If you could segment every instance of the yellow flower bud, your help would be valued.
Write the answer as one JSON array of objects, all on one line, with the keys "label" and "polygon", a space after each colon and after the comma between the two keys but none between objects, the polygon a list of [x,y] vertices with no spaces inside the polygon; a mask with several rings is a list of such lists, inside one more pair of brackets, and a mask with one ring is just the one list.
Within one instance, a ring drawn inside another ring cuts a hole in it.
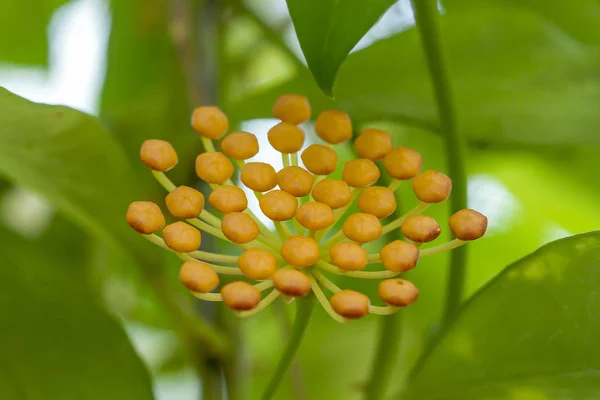
[{"label": "yellow flower bud", "polygon": [[365,189],[361,194],[358,199],[357,205],[361,212],[371,214],[379,218],[384,218],[392,214],[396,209],[397,205],[395,196],[392,190],[386,187],[377,186],[373,186]]},{"label": "yellow flower bud", "polygon": [[255,308],[261,300],[261,295],[259,290],[255,287],[243,281],[236,281],[226,285],[221,289],[221,293],[224,304],[230,308],[237,311],[246,311]]},{"label": "yellow flower bud", "polygon": [[317,202],[308,202],[301,205],[297,210],[295,215],[296,219],[301,225],[310,230],[319,230],[327,228],[334,223],[335,219],[332,209],[328,205]]},{"label": "yellow flower bud", "polygon": [[243,253],[238,259],[237,265],[244,274],[246,276],[251,279],[258,280],[265,280],[270,278],[276,270],[276,259],[275,255],[268,251],[255,248],[250,248]]},{"label": "yellow flower bud", "polygon": [[304,132],[298,126],[285,122],[281,122],[268,131],[268,140],[274,149],[282,153],[286,154],[298,152],[302,147],[304,143]]},{"label": "yellow flower bud", "polygon": [[180,282],[186,287],[193,292],[202,293],[206,293],[211,291],[218,286],[220,281],[218,276],[214,270],[208,265],[202,262],[192,261],[188,261],[183,263],[180,269],[179,278]]},{"label": "yellow flower bud", "polygon": [[336,170],[338,158],[337,153],[332,149],[327,146],[319,144],[313,144],[304,150],[301,156],[302,161],[307,169],[307,170],[316,175],[329,175]]},{"label": "yellow flower bud", "polygon": [[377,129],[364,129],[353,144],[356,151],[361,157],[376,161],[380,160],[392,151],[392,143],[391,136],[385,131]]},{"label": "yellow flower bud", "polygon": [[204,196],[202,193],[192,188],[185,186],[180,186],[167,195],[165,200],[168,210],[175,218],[186,219],[195,218],[199,216],[203,209],[205,201]]},{"label": "yellow flower bud", "polygon": [[318,243],[313,239],[309,237],[296,236],[292,236],[285,241],[281,249],[281,255],[286,262],[290,265],[299,268],[304,268],[315,264],[320,258]]},{"label": "yellow flower bud", "polygon": [[311,283],[310,278],[300,271],[293,269],[279,269],[273,274],[272,279],[276,289],[285,295],[297,297],[307,295],[311,289]]},{"label": "yellow flower bud", "polygon": [[317,183],[312,190],[312,196],[317,201],[326,204],[333,209],[337,209],[345,206],[351,201],[351,193],[348,185],[346,182],[339,180],[326,178]]},{"label": "yellow flower bud", "polygon": [[330,248],[329,253],[332,263],[342,269],[350,271],[362,270],[366,265],[368,256],[366,250],[359,245],[353,242],[342,242],[336,244]]},{"label": "yellow flower bud", "polygon": [[298,204],[297,198],[288,193],[281,190],[274,190],[269,192],[260,198],[259,203],[261,209],[265,216],[266,216],[273,221],[286,221],[294,217]]},{"label": "yellow flower bud", "polygon": [[370,301],[368,297],[362,293],[351,290],[343,290],[333,295],[330,300],[330,303],[335,312],[345,318],[352,319],[357,319],[367,315],[369,311]]},{"label": "yellow flower bud", "polygon": [[351,160],[345,163],[342,173],[342,178],[350,187],[360,188],[369,186],[375,183],[380,178],[380,172],[375,163],[367,158]]},{"label": "yellow flower bud", "polygon": [[140,151],[140,158],[143,163],[152,170],[165,172],[173,168],[178,162],[178,158],[177,154],[172,146],[169,142],[155,139],[143,141]]},{"label": "yellow flower bud", "polygon": [[197,250],[201,243],[201,235],[199,230],[181,221],[179,221],[168,225],[163,229],[162,234],[164,240],[167,246],[176,252],[187,253]]},{"label": "yellow flower bud", "polygon": [[414,268],[417,264],[419,260],[420,254],[419,248],[411,243],[399,240],[395,240],[382,248],[379,252],[382,263],[387,270],[394,272],[405,272]]},{"label": "yellow flower bud", "polygon": [[285,122],[296,125],[300,124],[310,119],[311,115],[311,108],[308,99],[303,96],[292,94],[284,94],[278,98],[274,105],[272,112],[275,117]]},{"label": "yellow flower bud", "polygon": [[415,242],[421,243],[433,241],[439,236],[441,232],[440,227],[436,220],[432,216],[418,215],[407,217],[402,226],[401,229],[402,234],[407,238]]},{"label": "yellow flower bud", "polygon": [[245,186],[252,190],[259,192],[265,192],[274,188],[277,184],[277,175],[272,166],[266,163],[258,162],[251,162],[244,165],[241,174],[241,180]]},{"label": "yellow flower bud", "polygon": [[222,231],[226,238],[235,243],[240,244],[244,244],[255,240],[259,234],[259,228],[255,221],[247,214],[240,212],[233,212],[224,215],[222,222]]},{"label": "yellow flower bud", "polygon": [[311,192],[314,181],[314,176],[304,169],[297,166],[290,166],[284,168],[277,173],[277,184],[279,185],[280,189],[296,197],[301,197],[305,196]]},{"label": "yellow flower bud", "polygon": [[397,147],[387,154],[384,158],[384,168],[390,177],[400,180],[408,180],[417,176],[421,168],[422,160],[420,153],[405,147]]},{"label": "yellow flower bud", "polygon": [[370,214],[362,213],[357,213],[349,216],[343,225],[342,229],[345,236],[351,240],[360,243],[365,243],[370,242],[378,238],[382,233],[382,226],[378,218]]},{"label": "yellow flower bud", "polygon": [[216,187],[209,196],[209,202],[213,207],[216,210],[221,213],[226,214],[233,212],[242,212],[247,208],[248,204],[247,198],[243,190],[239,187],[226,185]]},{"label": "yellow flower bud", "polygon": [[315,123],[315,132],[326,142],[332,144],[337,144],[349,140],[352,136],[352,124],[349,116],[343,112],[335,110],[326,110],[319,115]]},{"label": "yellow flower bud", "polygon": [[417,198],[423,202],[428,203],[439,203],[444,201],[449,197],[452,187],[452,182],[450,178],[444,174],[440,172],[432,170],[428,170],[417,176],[412,183],[413,190]]},{"label": "yellow flower bud", "polygon": [[236,160],[246,160],[256,155],[259,150],[259,145],[256,136],[250,133],[238,131],[240,132],[233,132],[226,136],[224,140],[222,141],[221,146],[223,153],[229,157]]},{"label": "yellow flower bud", "polygon": [[397,307],[404,307],[413,304],[417,299],[419,295],[419,291],[414,284],[406,280],[398,278],[390,279],[380,282],[378,290],[379,297],[388,304]]},{"label": "yellow flower bud", "polygon": [[130,204],[127,211],[126,216],[127,223],[136,231],[143,234],[152,234],[160,230],[165,225],[165,219],[161,211],[159,206],[152,202],[142,201],[137,201]]},{"label": "yellow flower bud", "polygon": [[208,183],[215,184],[222,184],[227,180],[231,178],[234,172],[234,168],[231,162],[223,153],[217,152],[210,152],[206,153],[203,153],[197,156],[195,166],[197,176],[201,179]]},{"label": "yellow flower bud", "polygon": [[201,136],[208,139],[214,140],[218,139],[228,131],[229,127],[229,122],[226,115],[217,107],[211,106],[202,106],[194,109],[192,116],[191,123],[194,130]]},{"label": "yellow flower bud", "polygon": [[450,229],[456,238],[465,241],[475,240],[483,236],[486,232],[488,221],[486,216],[472,209],[463,209],[458,211],[450,217],[449,222]]}]

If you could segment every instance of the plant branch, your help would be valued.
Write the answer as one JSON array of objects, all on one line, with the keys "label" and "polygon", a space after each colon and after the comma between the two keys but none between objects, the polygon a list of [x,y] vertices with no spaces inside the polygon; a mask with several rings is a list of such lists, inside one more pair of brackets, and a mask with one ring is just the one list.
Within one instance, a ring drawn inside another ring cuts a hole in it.
[{"label": "plant branch", "polygon": [[[412,0],[412,6],[415,14],[416,24],[420,34],[434,90],[440,122],[441,130],[445,137],[448,167],[449,174],[453,181],[453,191],[450,201],[450,209],[454,212],[467,207],[467,177],[465,161],[466,157],[466,144],[465,139],[460,133],[457,128],[454,106],[448,73],[444,60],[440,29],[440,18],[436,0]],[[450,267],[450,273],[447,290],[446,308],[442,319],[445,324],[454,314],[460,305],[464,290],[464,285],[467,255],[465,246],[453,250],[451,254]]]}]

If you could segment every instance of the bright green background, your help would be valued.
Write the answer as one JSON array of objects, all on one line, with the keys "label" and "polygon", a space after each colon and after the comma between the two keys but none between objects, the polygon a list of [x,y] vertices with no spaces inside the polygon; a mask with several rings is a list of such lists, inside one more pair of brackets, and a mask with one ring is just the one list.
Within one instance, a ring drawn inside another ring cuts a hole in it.
[{"label": "bright green background", "polygon": [[[178,150],[181,165],[170,175],[179,183],[196,184],[191,163],[203,146],[189,128],[189,111],[198,103],[221,103],[236,128],[242,121],[270,117],[273,101],[284,92],[308,95],[315,113],[332,106],[349,112],[358,128],[375,125],[391,131],[395,144],[409,146],[424,154],[424,168],[446,169],[446,154],[425,59],[417,31],[408,24],[401,32],[347,55],[390,5],[390,13],[399,12],[391,1],[317,0],[287,0],[291,18],[277,15],[268,1],[223,1],[223,14],[216,19],[210,1],[184,1],[190,8],[175,26],[199,29],[188,43],[194,51],[181,63],[182,42],[173,34],[172,3],[167,1],[115,0],[110,3],[112,22],[98,119],[64,107],[33,104],[0,88],[0,204],[17,188],[33,189],[58,211],[38,238],[24,237],[0,220],[0,399],[152,398],[151,384],[184,370],[210,377],[215,355],[223,354],[228,369],[234,365],[231,354],[245,373],[238,380],[241,399],[257,398],[271,374],[287,333],[279,315],[271,310],[241,323],[210,305],[194,301],[177,283],[177,260],[140,240],[123,222],[127,203],[138,198],[160,199],[162,193],[138,160],[138,147],[145,138],[168,138]],[[401,346],[388,394],[399,399],[595,399],[600,358],[594,341],[600,332],[597,298],[600,237],[597,233],[575,236],[552,244],[515,263],[545,243],[562,236],[596,230],[600,227],[600,188],[598,181],[600,148],[600,4],[593,0],[560,1],[448,0],[443,3],[442,38],[457,109],[459,131],[468,138],[470,201],[486,207],[491,227],[485,238],[469,245],[467,284],[469,297],[479,289],[454,322],[439,335],[439,318],[443,309],[448,259],[446,254],[424,259],[408,277],[422,290],[418,303],[402,312]],[[380,317],[371,316],[342,327],[318,309],[297,358],[308,399],[362,399],[372,365]],[[12,65],[48,66],[48,22],[63,1],[32,2],[3,0],[0,16],[0,62]],[[172,339],[159,360],[141,362],[121,325],[159,331]],[[308,70],[287,44],[285,32],[293,22]],[[340,279],[339,284],[375,294],[376,285]],[[400,190],[403,208],[417,204],[407,185]],[[277,399],[292,399],[292,381],[286,378]],[[449,215],[444,205],[432,207],[430,213],[443,222]],[[434,337],[436,345],[422,357],[423,348]],[[345,158],[353,156],[349,148],[339,148]],[[448,238],[444,222],[441,241]]]}]

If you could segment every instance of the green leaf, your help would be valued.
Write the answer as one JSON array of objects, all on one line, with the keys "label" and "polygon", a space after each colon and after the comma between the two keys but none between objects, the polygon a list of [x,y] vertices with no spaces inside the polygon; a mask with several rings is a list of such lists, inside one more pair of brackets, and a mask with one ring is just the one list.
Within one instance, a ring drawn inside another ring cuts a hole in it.
[{"label": "green leaf", "polygon": [[153,398],[151,384],[147,371],[129,342],[126,334],[119,324],[96,304],[92,292],[88,289],[84,270],[75,261],[71,262],[64,258],[56,259],[14,234],[2,229],[0,247],[0,345],[0,399],[13,399],[47,400],[56,399],[108,399],[146,400]]},{"label": "green leaf", "polygon": [[371,0],[366,2],[361,0],[287,0],[288,8],[302,49],[309,67],[318,85],[327,95],[332,96],[335,77],[340,66],[350,52],[359,41],[391,5],[395,4],[395,0]]},{"label": "green leaf", "polygon": [[597,345],[597,338],[600,333],[600,303],[597,293],[600,277],[597,272],[600,264],[600,232],[596,231],[552,242],[507,268],[467,303],[430,352],[417,367],[403,399],[428,399],[432,400],[457,399],[549,399],[558,400],[594,398],[600,388],[600,351]]},{"label": "green leaf", "polygon": [[0,16],[0,60],[18,64],[39,65],[46,65],[48,61],[48,40],[47,35],[48,25],[54,10],[66,3],[68,0],[3,0]]},{"label": "green leaf", "polygon": [[98,236],[106,238],[116,247],[127,253],[124,246],[138,243],[141,239],[127,226],[124,216],[129,202],[136,199],[137,193],[130,165],[119,145],[95,118],[66,107],[36,104],[15,95],[4,89],[0,89],[0,174],[43,195],[54,205],[72,219]]},{"label": "green leaf", "polygon": [[[452,85],[456,100],[459,128],[473,141],[557,144],[562,143],[600,143],[600,138],[594,127],[600,125],[600,116],[594,105],[600,103],[600,77],[596,67],[600,61],[600,49],[577,42],[553,25],[533,14],[508,7],[495,7],[488,5],[449,12],[442,17],[442,35]],[[437,127],[437,117],[427,69],[416,29],[410,29],[349,56],[339,72],[335,101],[326,98],[311,81],[307,73],[299,74],[295,80],[269,91],[229,104],[228,111],[246,119],[266,116],[280,93],[298,92],[308,96],[316,114],[326,108],[334,107],[347,111],[356,122],[390,120],[435,131]],[[593,27],[600,37],[600,24]]]}]

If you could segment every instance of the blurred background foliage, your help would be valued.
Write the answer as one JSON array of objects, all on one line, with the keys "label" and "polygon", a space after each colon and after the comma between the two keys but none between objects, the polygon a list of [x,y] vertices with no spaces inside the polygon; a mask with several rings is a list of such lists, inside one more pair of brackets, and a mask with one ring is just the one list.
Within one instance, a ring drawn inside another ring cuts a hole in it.
[{"label": "blurred background foliage", "polygon": [[[392,133],[395,144],[411,147],[422,153],[425,167],[446,171],[446,153],[426,63],[409,1],[288,1],[292,19],[283,0],[0,0],[0,86],[35,102],[63,104],[95,116],[99,121],[67,108],[34,105],[3,90],[0,94],[0,286],[1,333],[0,392],[5,399],[151,398],[149,370],[156,399],[194,399],[223,390],[213,385],[224,371],[232,399],[256,398],[265,386],[289,331],[294,308],[280,306],[241,322],[214,305],[195,302],[177,282],[178,259],[141,241],[125,224],[124,213],[129,201],[146,197],[161,202],[162,193],[138,158],[139,145],[147,138],[169,139],[180,155],[180,166],[170,175],[178,183],[202,187],[193,174],[192,161],[202,149],[200,140],[189,128],[189,113],[197,104],[220,104],[235,127],[266,137],[273,102],[281,93],[301,93],[310,99],[315,114],[331,106],[349,112],[358,129],[379,126]],[[442,2],[442,36],[456,102],[459,129],[468,139],[468,205],[486,214],[491,222],[486,237],[469,246],[467,286],[469,297],[508,265],[552,240],[600,227],[600,188],[598,178],[600,151],[600,4],[594,0],[574,0],[567,5],[559,0],[447,0]],[[362,399],[373,362],[380,317],[373,316],[342,326],[318,309],[295,363],[277,395],[281,399]],[[408,276],[422,290],[418,303],[398,314],[401,346],[388,393],[397,393],[424,346],[439,329],[447,278],[448,255],[437,255],[422,261]],[[509,299],[485,309],[517,309],[535,297],[510,291]],[[432,382],[440,371],[424,368],[410,397],[418,398],[421,381]],[[399,201],[406,210],[416,203],[408,186],[400,190]],[[343,285],[375,294],[375,284],[344,280]],[[430,213],[443,222],[450,214],[444,206],[435,206]],[[280,165],[265,145],[257,157]],[[205,241],[204,247],[231,252],[223,243]],[[339,145],[339,153],[352,157],[352,148]],[[518,399],[542,399],[525,390]],[[311,141],[316,140],[310,123],[305,126]],[[484,398],[476,391],[462,398]],[[489,322],[470,316],[481,326]],[[598,357],[585,361],[595,366]]]}]

